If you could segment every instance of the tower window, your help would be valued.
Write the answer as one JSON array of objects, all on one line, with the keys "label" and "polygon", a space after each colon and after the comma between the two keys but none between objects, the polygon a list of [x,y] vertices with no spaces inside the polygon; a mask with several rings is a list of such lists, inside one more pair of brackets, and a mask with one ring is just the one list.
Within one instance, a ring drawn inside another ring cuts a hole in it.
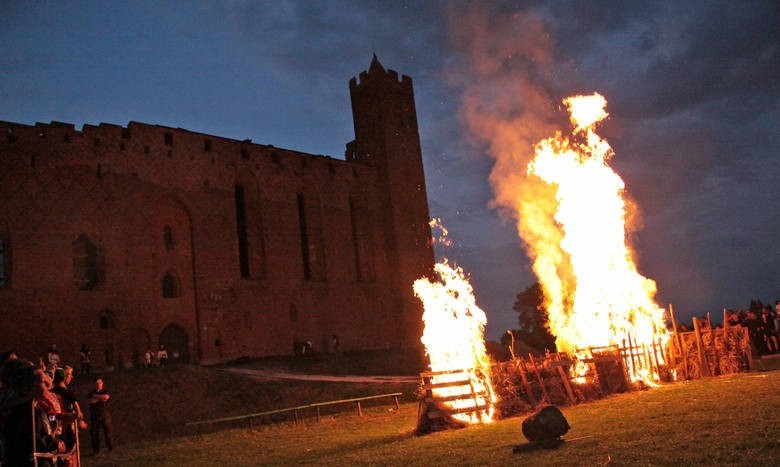
[{"label": "tower window", "polygon": [[72,244],[73,264],[73,281],[75,286],[80,290],[92,290],[100,281],[98,249],[85,234],[81,234]]},{"label": "tower window", "polygon": [[170,226],[166,225],[164,229],[164,233],[163,237],[165,249],[168,250],[173,250],[175,246],[175,243],[172,229]]},{"label": "tower window", "polygon": [[175,298],[180,296],[180,286],[178,278],[170,272],[165,274],[163,278],[162,285],[162,292],[164,298]]},{"label": "tower window", "polygon": [[164,141],[166,145],[172,146],[173,144],[173,134],[170,132],[165,132],[164,135]]},{"label": "tower window", "polygon": [[204,151],[207,152],[211,152],[212,150],[212,140],[208,139],[207,138],[204,142]]},{"label": "tower window", "polygon": [[0,288],[5,287],[9,283],[10,263],[10,253],[8,243],[4,238],[0,238]]}]

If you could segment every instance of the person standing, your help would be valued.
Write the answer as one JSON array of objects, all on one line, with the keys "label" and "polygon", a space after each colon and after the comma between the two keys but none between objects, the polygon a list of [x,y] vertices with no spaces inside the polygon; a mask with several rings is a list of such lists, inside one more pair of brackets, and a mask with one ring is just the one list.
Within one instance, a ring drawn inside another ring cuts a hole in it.
[{"label": "person standing", "polygon": [[47,355],[46,369],[45,371],[52,380],[54,378],[54,374],[60,363],[60,357],[57,348],[56,344],[52,344],[49,351]]},{"label": "person standing", "polygon": [[[61,408],[63,413],[75,418],[75,422],[78,423],[79,429],[85,429],[87,426],[83,419],[83,415],[74,392],[68,387],[73,378],[73,368],[67,365],[55,371],[54,386],[51,391],[59,396]],[[62,428],[62,439],[65,443],[67,449],[71,450],[76,443],[76,432],[73,426],[72,422],[64,424]]]},{"label": "person standing", "polygon": [[112,449],[112,426],[110,413],[108,407],[108,403],[110,399],[110,393],[105,389],[103,379],[98,377],[95,381],[95,389],[89,392],[88,396],[88,400],[90,411],[90,428],[92,447],[93,453],[97,454],[100,449],[100,431],[102,430],[109,453]]},{"label": "person standing", "polygon": [[161,344],[160,343],[159,348],[157,353],[157,357],[160,367],[164,367],[167,365],[168,359],[168,354],[165,345]]}]

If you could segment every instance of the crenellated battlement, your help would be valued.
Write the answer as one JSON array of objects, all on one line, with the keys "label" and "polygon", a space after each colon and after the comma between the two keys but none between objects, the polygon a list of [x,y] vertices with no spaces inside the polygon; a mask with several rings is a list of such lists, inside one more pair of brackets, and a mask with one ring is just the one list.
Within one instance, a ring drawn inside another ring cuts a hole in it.
[{"label": "crenellated battlement", "polygon": [[180,172],[198,170],[204,180],[223,180],[226,188],[232,183],[226,173],[233,173],[239,168],[271,173],[288,172],[298,175],[357,177],[367,174],[364,166],[322,155],[317,155],[255,143],[251,139],[237,140],[182,129],[131,121],[127,126],[105,123],[97,125],[85,124],[79,132],[73,124],[55,121],[30,125],[0,120],[0,156],[6,165],[15,155],[22,164],[39,167],[73,165],[100,166],[100,171],[134,174],[147,171],[150,164],[162,171]]},{"label": "crenellated battlement", "polygon": [[412,79],[406,75],[402,75],[400,79],[397,71],[389,69],[383,77],[371,76],[368,72],[364,71],[359,74],[359,82],[357,77],[350,78],[349,85],[351,91],[359,90],[361,86],[377,81],[377,79],[381,79],[383,81],[389,81],[397,83],[403,88],[408,88],[410,91],[412,87]]},{"label": "crenellated battlement", "polygon": [[398,89],[411,92],[412,88],[412,80],[408,75],[403,75],[399,81],[398,71],[390,69],[385,70],[379,61],[375,54],[367,71],[362,71],[359,75],[359,81],[354,76],[349,82],[350,92],[359,92],[363,87],[372,85],[374,83],[381,83],[384,87],[393,84],[398,85]]}]

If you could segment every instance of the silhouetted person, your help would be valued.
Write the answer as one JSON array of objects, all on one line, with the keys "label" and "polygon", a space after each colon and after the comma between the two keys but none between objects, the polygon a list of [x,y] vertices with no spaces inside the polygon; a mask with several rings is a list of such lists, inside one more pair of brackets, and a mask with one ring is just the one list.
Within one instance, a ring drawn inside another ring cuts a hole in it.
[{"label": "silhouetted person", "polygon": [[[33,436],[37,452],[61,453],[65,451],[65,444],[57,437],[50,420],[45,397],[46,388],[45,375],[41,370],[35,368],[32,363],[25,361],[23,365],[15,369],[14,382],[14,389],[18,402],[12,407],[4,423],[3,431],[6,441],[6,450],[3,466],[33,466]],[[37,461],[37,466],[53,466],[51,459],[41,458]]]},{"label": "silhouetted person", "polygon": [[160,343],[159,348],[157,353],[157,357],[160,367],[164,367],[167,365],[168,361],[168,354],[165,345],[161,344]]},{"label": "silhouetted person", "polygon": [[753,351],[759,355],[763,355],[767,353],[767,347],[764,339],[763,326],[761,321],[752,310],[747,312],[747,317],[743,324],[748,330],[750,340]]},{"label": "silhouetted person", "polygon": [[112,429],[111,416],[108,407],[108,403],[110,399],[110,395],[104,387],[103,380],[97,377],[95,387],[88,395],[88,399],[90,410],[91,430],[90,428],[92,447],[93,453],[98,453],[100,449],[100,433],[102,430],[108,451],[112,450]]}]

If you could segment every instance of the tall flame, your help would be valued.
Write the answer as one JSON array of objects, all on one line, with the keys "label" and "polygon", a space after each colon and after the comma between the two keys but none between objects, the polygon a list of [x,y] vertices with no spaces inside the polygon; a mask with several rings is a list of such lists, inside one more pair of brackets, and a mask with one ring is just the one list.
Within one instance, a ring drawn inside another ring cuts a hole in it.
[{"label": "tall flame", "polygon": [[[547,195],[524,199],[520,203],[520,230],[533,261],[533,268],[545,292],[550,331],[557,337],[556,345],[560,351],[570,352],[591,347],[624,346],[628,343],[640,347],[668,341],[668,333],[664,324],[664,311],[654,301],[656,283],[638,272],[626,239],[626,203],[622,197],[625,187],[624,182],[607,163],[613,153],[611,146],[595,132],[595,125],[607,117],[605,98],[596,93],[589,96],[572,96],[563,101],[570,113],[573,130],[571,137],[564,137],[559,133],[536,144],[534,159],[528,164],[528,174],[541,180],[548,185]],[[651,367],[634,371],[643,379],[657,379]]]},{"label": "tall flame", "polygon": [[435,396],[449,399],[444,403],[454,410],[482,407],[486,408],[465,413],[454,413],[453,417],[467,423],[486,423],[492,420],[494,411],[492,403],[495,397],[490,381],[490,362],[486,352],[483,335],[487,316],[476,304],[472,287],[460,267],[451,268],[445,259],[433,267],[440,280],[433,282],[423,277],[413,283],[414,294],[423,302],[424,308],[423,318],[424,326],[422,341],[426,348],[432,372],[443,372],[432,379],[432,383],[449,383],[463,380],[466,373],[470,384],[451,387],[439,387],[432,390]]}]

